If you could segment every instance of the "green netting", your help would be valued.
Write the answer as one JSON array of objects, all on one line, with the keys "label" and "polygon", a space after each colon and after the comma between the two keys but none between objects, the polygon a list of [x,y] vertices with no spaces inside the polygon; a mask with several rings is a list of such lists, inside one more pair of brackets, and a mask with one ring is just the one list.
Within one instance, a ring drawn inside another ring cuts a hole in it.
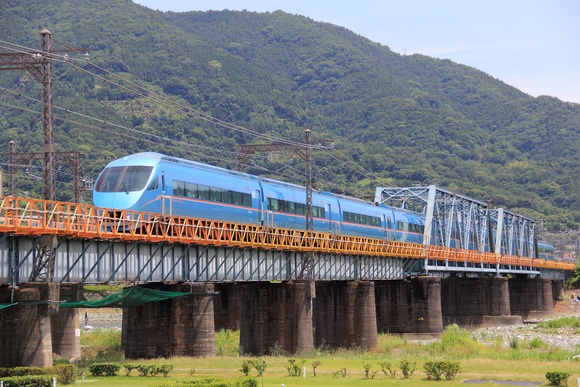
[{"label": "green netting", "polygon": [[65,302],[60,303],[59,307],[79,308],[80,307],[84,308],[125,307],[134,307],[142,304],[161,301],[188,295],[192,293],[175,292],[163,291],[137,287],[130,287],[100,300]]},{"label": "green netting", "polygon": [[10,304],[0,304],[0,309],[2,309],[10,307],[15,305],[18,303],[12,303]]}]

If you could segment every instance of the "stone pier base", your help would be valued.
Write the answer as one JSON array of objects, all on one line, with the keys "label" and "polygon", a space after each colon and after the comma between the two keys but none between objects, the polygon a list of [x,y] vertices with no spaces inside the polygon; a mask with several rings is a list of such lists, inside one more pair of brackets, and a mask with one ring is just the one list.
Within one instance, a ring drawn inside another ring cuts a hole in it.
[{"label": "stone pier base", "polygon": [[336,348],[347,348],[374,349],[377,344],[377,330],[375,296],[375,286],[373,282],[363,281],[333,281],[329,282],[316,282],[315,314],[315,340],[317,346]]},{"label": "stone pier base", "polygon": [[441,302],[441,279],[437,277],[421,276],[408,278],[407,280],[375,281],[377,310],[377,325],[379,333],[392,333],[410,336],[427,336],[440,334],[443,330]]},{"label": "stone pier base", "polygon": [[58,311],[59,283],[21,283],[17,289],[10,286],[0,286],[0,303],[8,303],[15,302],[19,304],[2,310],[2,317],[0,321],[0,367],[16,367],[20,366],[49,367],[53,365],[53,357],[51,321],[51,316]]},{"label": "stone pier base", "polygon": [[242,301],[240,328],[240,346],[243,353],[257,356],[273,354],[284,354],[310,353],[314,350],[312,327],[312,309],[311,300],[306,298],[306,284],[289,282],[283,283],[274,283],[263,282],[259,283],[246,283],[240,284],[241,288],[240,294]]}]

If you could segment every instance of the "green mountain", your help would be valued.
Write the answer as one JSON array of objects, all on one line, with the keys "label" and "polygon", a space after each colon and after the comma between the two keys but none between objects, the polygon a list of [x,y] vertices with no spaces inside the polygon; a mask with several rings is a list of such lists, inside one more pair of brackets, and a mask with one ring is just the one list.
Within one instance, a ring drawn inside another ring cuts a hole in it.
[{"label": "green mountain", "polygon": [[[404,56],[341,27],[278,11],[269,13],[223,11],[178,13],[153,11],[127,0],[34,0],[28,1],[0,0],[0,51],[40,49],[39,30],[50,29],[57,59],[53,66],[55,137],[57,151],[82,151],[84,175],[95,176],[106,163],[118,157],[143,150],[157,151],[235,169],[237,144],[270,143],[278,139],[303,142],[305,128],[311,128],[316,141],[332,139],[334,147],[314,151],[314,175],[316,188],[367,198],[374,197],[374,187],[435,184],[543,221],[552,230],[576,229],[580,222],[580,106],[546,96],[534,98],[474,68],[421,55]],[[18,152],[41,151],[40,86],[24,71],[0,72],[0,142],[16,141]],[[301,184],[302,160],[289,154],[275,156],[257,155],[248,167],[250,172]],[[17,190],[39,197],[38,166],[20,169]],[[57,168],[58,199],[71,200],[71,174],[65,166]],[[71,59],[63,61],[64,49]],[[86,62],[83,48],[91,55]]]}]

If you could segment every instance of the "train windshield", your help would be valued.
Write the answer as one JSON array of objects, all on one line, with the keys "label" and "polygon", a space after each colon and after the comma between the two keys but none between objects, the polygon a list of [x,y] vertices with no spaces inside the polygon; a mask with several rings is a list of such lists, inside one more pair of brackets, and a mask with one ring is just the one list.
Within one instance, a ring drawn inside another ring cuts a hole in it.
[{"label": "train windshield", "polygon": [[153,167],[149,166],[121,166],[107,168],[102,172],[97,180],[95,187],[97,192],[129,192],[142,190],[145,186],[151,174]]}]

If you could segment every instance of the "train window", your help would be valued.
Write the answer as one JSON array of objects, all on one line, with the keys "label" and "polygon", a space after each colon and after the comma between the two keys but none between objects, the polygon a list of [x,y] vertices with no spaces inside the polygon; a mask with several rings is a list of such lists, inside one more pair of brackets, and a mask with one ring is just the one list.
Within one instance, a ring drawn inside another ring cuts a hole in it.
[{"label": "train window", "polygon": [[[180,196],[184,196],[184,189],[181,182],[175,182],[174,180],[173,185],[173,189],[174,195]],[[178,184],[180,185],[177,185]]]},{"label": "train window", "polygon": [[279,210],[278,200],[277,199],[269,198],[268,201],[268,210],[277,211]]},{"label": "train window", "polygon": [[232,191],[226,190],[222,190],[221,193],[221,202],[226,203],[233,203],[232,198]]},{"label": "train window", "polygon": [[409,223],[400,221],[397,221],[397,230],[405,231],[409,231]]},{"label": "train window", "polygon": [[177,180],[172,180],[173,188],[173,194],[177,196],[181,196],[206,200],[208,200],[230,204],[243,205],[243,206],[252,207],[252,200],[250,194],[213,187],[209,187],[204,185],[199,185],[192,183],[188,183]]},{"label": "train window", "polygon": [[324,207],[313,206],[313,215],[314,217],[325,218],[325,211]]},{"label": "train window", "polygon": [[209,190],[209,195],[210,193],[209,200],[219,202],[220,200],[220,190],[216,188],[210,187]]},{"label": "train window", "polygon": [[245,206],[252,207],[252,202],[251,195],[249,194],[242,193],[242,200],[243,200],[242,204]]},{"label": "train window", "polygon": [[296,214],[302,215],[306,215],[306,205],[301,203],[296,203]]},{"label": "train window", "polygon": [[153,168],[146,166],[125,166],[121,167],[114,167],[106,168],[99,177],[96,183],[96,190],[99,192],[125,192],[138,191],[144,189]]},{"label": "train window", "polygon": [[380,227],[381,223],[380,217],[374,217],[376,216],[355,213],[344,211],[343,214],[344,221],[350,222],[354,223]]},{"label": "train window", "polygon": [[150,185],[147,189],[147,191],[151,191],[159,189],[158,188],[158,178],[154,178],[154,179]]},{"label": "train window", "polygon": [[[268,198],[268,210],[277,211],[300,215],[306,215],[306,205],[302,203],[293,202],[281,200],[270,198]],[[313,206],[312,208],[313,216],[325,218],[325,210],[323,207]],[[251,206],[251,196],[244,194],[248,197],[244,200],[248,201],[248,206]]]},{"label": "train window", "polygon": [[201,199],[205,200],[209,200],[209,187],[204,185],[198,185],[198,198]]},{"label": "train window", "polygon": [[191,198],[195,198],[197,195],[197,185],[192,183],[185,183],[184,196]]},{"label": "train window", "polygon": [[242,193],[238,192],[231,192],[232,202],[233,204],[237,205],[241,205],[243,204]]}]

